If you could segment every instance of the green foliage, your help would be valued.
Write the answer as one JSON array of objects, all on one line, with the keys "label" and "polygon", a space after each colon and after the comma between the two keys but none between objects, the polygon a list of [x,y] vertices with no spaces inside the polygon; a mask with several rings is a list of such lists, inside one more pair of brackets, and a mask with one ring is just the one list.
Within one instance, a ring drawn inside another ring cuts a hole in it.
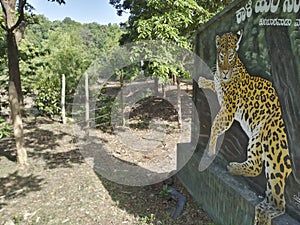
[{"label": "green foliage", "polygon": [[21,75],[22,87],[23,91],[25,95],[31,93],[34,88],[34,83],[40,79],[40,73],[39,69],[44,66],[48,63],[42,59],[48,53],[43,49],[39,48],[36,44],[31,42],[27,39],[25,39],[20,43],[19,48],[19,55],[20,59],[19,63],[22,76]]},{"label": "green foliage", "polygon": [[113,107],[115,103],[114,104],[115,97],[111,96],[106,94],[106,88],[102,88],[101,92],[97,100],[96,107],[95,115],[95,119],[96,123],[99,128],[100,129],[104,131],[109,131],[109,130],[111,127],[111,117],[112,107]]},{"label": "green foliage", "polygon": [[80,28],[79,33],[82,38],[83,38],[84,44],[89,53],[91,60],[95,60],[98,57],[104,52],[110,49],[119,45],[119,41],[120,37],[123,32],[121,30],[119,26],[115,25],[110,25],[106,26],[100,25],[96,23],[88,23],[90,24],[85,24]]},{"label": "green foliage", "polygon": [[[130,20],[136,20],[136,18],[138,18],[143,14],[145,15],[143,10],[142,9],[146,8],[147,2],[150,2],[147,0],[141,0],[137,1],[133,0],[110,0],[109,2],[116,8],[118,16],[119,15],[123,15],[121,14],[130,12],[131,16]],[[201,6],[211,13],[215,14],[221,10],[226,6],[230,4],[234,0],[197,0],[193,1],[195,2],[200,6]]]},{"label": "green foliage", "polygon": [[141,218],[141,222],[146,224],[153,225],[154,225],[156,219],[154,214],[151,213],[150,215],[146,215],[142,217]]},{"label": "green foliage", "polygon": [[[119,41],[123,43],[131,41],[154,40],[159,40],[176,43],[177,45],[191,50],[193,41],[192,37],[196,29],[232,0],[203,1],[197,0],[166,0],[163,5],[161,0],[110,0],[111,4],[115,6],[119,13],[130,12],[130,19],[123,29],[116,25],[100,25],[96,23],[82,24],[74,21],[68,17],[61,21],[52,22],[43,16],[39,15],[32,16],[33,8],[28,3],[24,9],[29,13],[26,18],[31,20],[25,31],[25,35],[19,47],[21,77],[24,94],[37,94],[36,105],[41,112],[51,116],[60,112],[60,80],[63,73],[66,77],[66,87],[67,101],[72,101],[72,96],[82,75],[94,60],[98,60],[101,55],[105,55],[105,61],[114,66],[116,56],[107,54],[114,47],[119,46]],[[143,70],[144,74],[159,77],[167,78],[171,75],[183,77],[187,76],[181,66],[170,66],[170,63],[144,62]],[[7,87],[8,74],[6,52],[5,30],[0,29],[0,87]],[[141,75],[141,65],[136,64],[122,70],[125,80],[133,79]],[[102,99],[103,104],[107,104],[104,110],[109,110],[109,99]],[[64,0],[49,0],[61,4]],[[116,72],[115,79],[119,79],[120,75]]]},{"label": "green foliage", "polygon": [[60,90],[60,86],[56,84],[58,83],[53,82],[49,79],[47,79],[42,81],[37,84],[37,88],[39,91],[35,101],[35,105],[41,114],[46,115],[51,117],[60,113],[61,107],[60,103],[61,101]]},{"label": "green foliage", "polygon": [[0,115],[0,139],[4,137],[8,137],[10,135],[11,131],[11,126],[5,122],[5,121]]},{"label": "green foliage", "polygon": [[4,88],[8,89],[8,70],[7,63],[8,65],[7,58],[7,48],[5,36],[5,33],[3,29],[0,29],[0,88]]},{"label": "green foliage", "polygon": [[[67,102],[71,102],[79,81],[84,73],[93,61],[98,60],[100,55],[110,51],[111,47],[118,46],[118,41],[123,31],[116,25],[100,25],[96,23],[82,24],[75,21],[68,17],[61,21],[57,21],[51,22],[42,15],[35,16],[37,23],[29,25],[26,29],[24,37],[19,46],[20,65],[22,84],[25,96],[33,94],[37,96],[35,104],[42,114],[53,115],[60,113],[61,89],[61,80],[62,74],[65,74],[66,80],[66,98]],[[0,71],[2,64],[5,69],[8,66],[1,62],[2,59],[6,62],[5,57],[0,60]],[[7,81],[7,76],[2,79]],[[0,34],[0,46],[1,44],[1,32]],[[2,78],[0,75],[0,85]],[[70,111],[70,107],[66,109]]]},{"label": "green foliage", "polygon": [[[129,11],[131,14],[128,23],[125,25],[127,33],[123,35],[121,41],[122,43],[134,41],[151,40],[159,40],[172,43],[188,50],[193,50],[194,35],[196,30],[204,23],[210,19],[213,15],[219,11],[225,6],[229,4],[233,0],[220,0],[214,1],[208,0],[204,1],[196,0],[163,0],[163,4],[161,0],[142,0],[138,1],[130,0],[110,0],[110,4],[114,5],[119,15]],[[153,63],[148,63],[148,69],[154,76],[161,77],[165,79],[171,76],[182,77],[186,78],[187,76],[182,67],[177,68],[168,63],[155,62]]]},{"label": "green foliage", "polygon": [[62,29],[58,29],[49,33],[49,39],[45,43],[45,48],[49,49],[49,53],[44,58],[48,64],[45,68],[46,73],[52,75],[52,80],[60,80],[63,73],[66,75],[67,83],[67,95],[71,95],[74,91],[83,73],[88,67],[90,62],[87,59],[86,53],[84,49],[83,42],[81,38],[75,30],[67,32]]},{"label": "green foliage", "polygon": [[163,189],[160,191],[160,195],[164,198],[168,200],[171,198],[170,191],[171,193],[171,191],[168,185],[163,185]]},{"label": "green foliage", "polygon": [[160,0],[150,0],[147,4],[147,10],[151,10],[151,16],[147,17],[143,16],[133,24],[136,28],[138,33],[137,40],[163,40],[176,43],[180,46],[190,49],[191,48],[188,40],[187,39],[191,33],[194,33],[196,26],[205,22],[211,16],[209,12],[203,8],[198,5],[194,0],[173,0],[175,1],[168,0],[162,5]]},{"label": "green foliage", "polygon": [[[137,10],[141,5],[133,5],[131,9],[136,13],[136,17],[133,16],[129,22],[130,24],[128,31],[132,39],[136,41],[149,40],[162,40],[160,41],[175,43],[178,50],[178,46],[187,49],[192,50],[192,42],[190,41],[190,37],[196,30],[196,25],[204,22],[211,15],[205,9],[201,7],[193,0],[174,0],[176,1],[166,0],[162,5],[160,0],[149,0],[142,5],[142,8],[143,13],[138,12]],[[147,69],[153,76],[167,79],[171,76],[175,76],[179,77],[182,76],[186,77],[187,75],[182,68],[178,68],[172,61],[172,55],[170,55],[164,64],[162,60],[155,62],[149,62],[147,65]],[[155,53],[173,51],[169,48],[167,49],[161,49]],[[162,57],[166,57],[166,55],[162,55]]]}]

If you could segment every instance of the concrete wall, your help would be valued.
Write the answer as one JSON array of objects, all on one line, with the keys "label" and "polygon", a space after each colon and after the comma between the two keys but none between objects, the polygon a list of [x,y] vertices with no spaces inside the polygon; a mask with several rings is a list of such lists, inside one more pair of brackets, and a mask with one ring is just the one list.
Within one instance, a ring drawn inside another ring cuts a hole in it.
[{"label": "concrete wall", "polygon": [[[198,168],[201,156],[199,151],[193,155],[189,161],[177,175],[177,176],[181,182],[204,210],[211,216],[216,223],[224,225],[253,225],[255,207],[262,199],[251,188],[245,178],[238,176],[231,176],[227,171],[224,163],[217,159],[210,165],[208,169],[202,172],[199,172]],[[190,144],[186,143],[178,144],[177,155],[178,165],[182,165],[183,161],[186,157],[190,157],[190,153],[193,149]],[[285,214],[273,220],[272,225],[300,225],[295,219],[291,218],[288,214]]]}]

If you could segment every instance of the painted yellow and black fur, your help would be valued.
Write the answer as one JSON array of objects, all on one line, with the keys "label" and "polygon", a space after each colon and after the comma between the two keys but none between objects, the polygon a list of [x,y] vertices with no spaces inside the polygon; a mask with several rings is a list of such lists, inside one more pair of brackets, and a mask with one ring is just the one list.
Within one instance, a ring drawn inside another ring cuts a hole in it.
[{"label": "painted yellow and black fur", "polygon": [[257,225],[270,225],[273,218],[284,213],[285,209],[285,200],[284,193],[286,180],[292,170],[291,161],[289,156],[287,136],[279,100],[276,92],[271,82],[263,78],[249,75],[246,68],[237,53],[242,35],[240,34],[227,33],[222,36],[216,36],[217,58],[217,66],[213,81],[200,77],[198,83],[200,88],[208,88],[216,92],[221,108],[213,122],[209,144],[209,154],[212,155],[216,154],[216,142],[218,137],[231,127],[234,120],[237,120],[249,138],[246,161],[242,163],[233,162],[228,165],[228,169],[231,174],[252,177],[259,175],[264,167],[267,181],[266,196],[264,200],[256,206],[254,224]]}]

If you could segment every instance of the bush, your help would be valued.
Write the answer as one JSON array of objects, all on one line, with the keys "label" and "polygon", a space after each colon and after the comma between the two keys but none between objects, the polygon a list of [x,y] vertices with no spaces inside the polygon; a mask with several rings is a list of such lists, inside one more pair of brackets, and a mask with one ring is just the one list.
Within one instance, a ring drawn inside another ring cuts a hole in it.
[{"label": "bush", "polygon": [[35,105],[39,111],[42,115],[46,115],[51,117],[55,115],[58,115],[61,111],[61,96],[60,85],[55,84],[55,83],[48,80],[48,82],[40,82],[37,89],[38,94],[35,101]]},{"label": "bush", "polygon": [[115,97],[111,96],[106,94],[106,88],[103,88],[101,91],[100,95],[98,97],[96,105],[95,118],[96,122],[96,126],[100,128],[100,129],[104,131],[108,131],[111,127],[111,114],[112,108],[114,104]]}]

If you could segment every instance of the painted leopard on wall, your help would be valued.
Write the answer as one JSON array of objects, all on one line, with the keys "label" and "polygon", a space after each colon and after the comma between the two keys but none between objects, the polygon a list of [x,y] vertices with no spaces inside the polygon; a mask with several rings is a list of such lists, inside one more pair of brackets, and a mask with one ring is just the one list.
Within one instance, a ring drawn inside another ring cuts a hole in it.
[{"label": "painted leopard on wall", "polygon": [[282,214],[285,212],[285,200],[284,193],[286,180],[292,170],[291,161],[289,156],[287,136],[285,126],[283,119],[279,100],[276,92],[271,82],[263,78],[249,75],[237,52],[243,35],[239,34],[228,33],[221,36],[216,35],[217,59],[217,63],[216,70],[213,81],[200,77],[198,83],[200,88],[208,88],[213,90],[217,95],[219,103],[221,107],[213,122],[211,130],[211,134],[208,146],[210,155],[216,154],[216,142],[218,137],[231,127],[234,120],[237,120],[249,138],[246,161],[242,163],[233,162],[228,165],[229,172],[234,175],[242,175],[248,177],[254,177],[261,173],[264,165],[267,182],[265,199],[255,207],[254,225],[270,225],[273,218]]}]

